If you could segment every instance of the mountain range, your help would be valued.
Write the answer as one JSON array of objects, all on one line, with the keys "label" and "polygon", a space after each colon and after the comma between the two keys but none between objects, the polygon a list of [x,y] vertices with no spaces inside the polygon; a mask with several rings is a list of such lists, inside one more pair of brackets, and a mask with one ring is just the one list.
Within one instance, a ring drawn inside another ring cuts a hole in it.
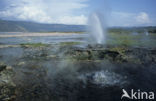
[{"label": "mountain range", "polygon": [[[33,22],[25,21],[14,21],[4,20],[0,20],[0,32],[82,32],[86,31],[87,27],[88,26],[82,25],[73,25],[57,24],[45,24]],[[113,32],[126,32],[124,33],[131,32],[142,32],[146,31],[152,33],[156,33],[156,26],[145,26],[143,27],[110,27],[109,26],[108,31]]]},{"label": "mountain range", "polygon": [[0,20],[0,32],[82,32],[86,30],[86,29],[85,25],[73,25],[57,24],[45,24],[33,22],[23,21],[12,21],[4,20]]}]

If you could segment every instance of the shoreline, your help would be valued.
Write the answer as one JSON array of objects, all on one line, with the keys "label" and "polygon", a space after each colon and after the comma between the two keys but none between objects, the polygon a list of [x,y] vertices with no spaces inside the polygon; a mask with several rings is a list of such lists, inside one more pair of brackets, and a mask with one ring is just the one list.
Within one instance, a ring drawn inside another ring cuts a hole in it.
[{"label": "shoreline", "polygon": [[72,35],[79,34],[77,33],[73,33],[75,32],[71,33],[73,32],[66,33],[68,32],[50,32],[46,33],[45,31],[45,33],[31,32],[16,32],[18,33],[14,32],[4,32],[4,35],[3,33],[2,35],[3,31],[2,33],[1,31],[0,38],[11,37],[29,37],[42,36],[61,36]]}]

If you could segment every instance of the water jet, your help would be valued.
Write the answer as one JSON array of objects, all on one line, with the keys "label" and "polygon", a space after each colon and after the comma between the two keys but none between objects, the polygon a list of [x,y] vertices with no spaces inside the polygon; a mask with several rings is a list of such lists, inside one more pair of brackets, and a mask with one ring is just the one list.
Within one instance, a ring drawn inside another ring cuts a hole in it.
[{"label": "water jet", "polygon": [[89,24],[88,22],[90,36],[91,42],[91,43],[96,44],[106,44],[106,31],[107,33],[106,28],[106,22],[102,13],[96,12],[95,12],[91,14],[89,18]]}]

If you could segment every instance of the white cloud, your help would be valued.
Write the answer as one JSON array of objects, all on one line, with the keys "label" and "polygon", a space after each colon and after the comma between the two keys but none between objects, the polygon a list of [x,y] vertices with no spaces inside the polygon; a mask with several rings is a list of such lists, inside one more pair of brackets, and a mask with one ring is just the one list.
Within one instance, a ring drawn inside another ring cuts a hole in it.
[{"label": "white cloud", "polygon": [[144,12],[141,12],[141,14],[140,12],[136,18],[136,21],[142,24],[150,23],[150,20],[148,14]]},{"label": "white cloud", "polygon": [[[83,14],[77,14],[74,12],[79,12],[88,6],[86,3],[87,0],[15,0],[14,2],[7,0],[7,1],[10,6],[9,8],[8,6],[6,10],[0,11],[0,17],[5,18],[13,18],[19,20],[26,20],[38,22],[45,23],[55,23],[72,24],[86,24],[86,21],[87,17]],[[15,6],[12,6],[13,5]]]},{"label": "white cloud", "polygon": [[82,23],[82,25],[86,24],[87,20],[87,17],[83,16],[85,15],[82,15],[78,16],[64,16],[59,18],[58,21],[55,22],[66,24],[74,24],[81,25]]},{"label": "white cloud", "polygon": [[145,12],[134,13],[122,12],[112,12],[111,16],[109,20],[110,20],[110,26],[144,26],[153,25],[153,22],[152,24],[150,17],[149,19],[149,15]]},{"label": "white cloud", "polygon": [[[92,10],[92,6],[89,10],[88,5],[90,7],[88,4],[88,1],[90,0],[2,0],[3,2],[6,1],[8,6],[4,8],[6,9],[0,10],[0,18],[10,19],[32,21],[43,23],[52,23],[71,24],[86,24],[88,18],[85,11],[86,11],[86,8],[88,8],[88,12],[90,10]],[[114,10],[110,16],[106,17],[110,26],[137,26],[152,25],[156,25],[155,20],[155,18],[150,18],[151,16],[146,12],[131,13],[127,12],[115,12]],[[105,6],[102,10],[102,12],[108,13],[110,10],[105,10],[106,7]]]}]

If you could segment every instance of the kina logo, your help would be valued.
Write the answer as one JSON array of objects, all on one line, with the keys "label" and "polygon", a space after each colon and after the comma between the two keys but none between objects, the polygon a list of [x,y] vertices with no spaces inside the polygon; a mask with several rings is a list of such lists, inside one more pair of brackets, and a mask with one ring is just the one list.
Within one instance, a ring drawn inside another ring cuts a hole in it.
[{"label": "kina logo", "polygon": [[121,97],[121,99],[125,98],[130,99],[135,99],[144,100],[142,99],[154,100],[154,92],[144,92],[146,91],[142,92],[141,90],[136,90],[136,92],[133,88],[129,94],[125,89],[122,89],[122,93],[123,93]]}]

